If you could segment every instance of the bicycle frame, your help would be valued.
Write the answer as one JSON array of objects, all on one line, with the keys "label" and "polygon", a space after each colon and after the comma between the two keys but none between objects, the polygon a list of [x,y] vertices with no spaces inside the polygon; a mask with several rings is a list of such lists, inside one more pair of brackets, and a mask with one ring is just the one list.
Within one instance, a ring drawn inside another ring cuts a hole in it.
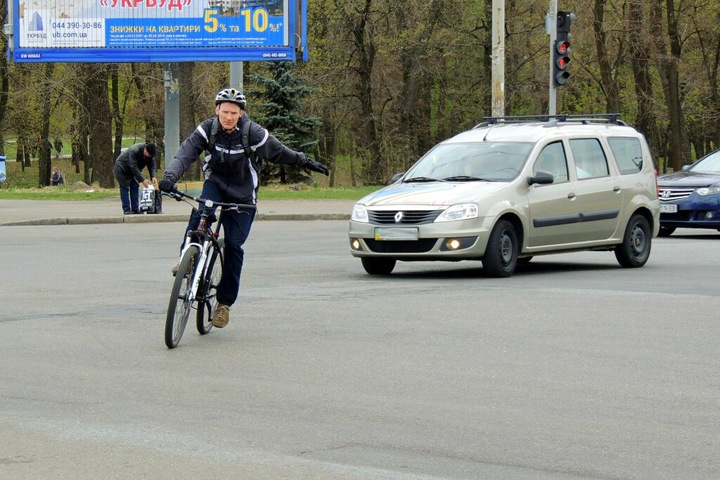
[{"label": "bicycle frame", "polygon": [[[214,204],[211,200],[204,200],[204,208],[201,214],[200,223],[197,230],[188,232],[181,252],[180,259],[191,246],[196,246],[200,252],[200,256],[198,260],[188,294],[189,296],[188,301],[194,302],[195,300],[200,281],[206,274],[209,267],[209,257],[208,252],[211,246],[218,247],[218,242],[219,232],[221,224],[222,209],[216,220],[215,231],[211,229],[212,225],[209,219],[215,212],[210,210]],[[202,243],[192,241],[194,237],[201,237]],[[202,265],[202,269],[197,267]]]},{"label": "bicycle frame", "polygon": [[[256,210],[256,206],[249,204],[223,203],[191,196],[179,191],[168,193],[162,193],[179,201],[187,198],[203,205],[199,226],[196,230],[187,232],[186,238],[180,254],[180,260],[190,246],[198,247],[200,254],[197,265],[194,270],[188,301],[194,303],[201,279],[206,275],[209,267],[209,258],[208,251],[212,245],[219,249],[218,241],[222,215],[224,211]],[[215,221],[211,217],[215,214],[217,207],[221,208]],[[202,242],[193,241],[194,238],[199,238]],[[215,222],[215,229],[211,230],[213,222]],[[196,268],[201,264],[202,268]]]}]

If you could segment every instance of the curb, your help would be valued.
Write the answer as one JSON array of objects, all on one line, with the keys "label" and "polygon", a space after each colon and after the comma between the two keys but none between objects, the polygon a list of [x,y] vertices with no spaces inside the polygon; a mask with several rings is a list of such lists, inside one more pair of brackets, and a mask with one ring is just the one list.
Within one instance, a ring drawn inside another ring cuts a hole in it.
[{"label": "curb", "polygon": [[[101,217],[66,217],[28,220],[13,222],[1,223],[0,227],[5,226],[46,226],[69,225],[104,224],[127,223],[150,223],[173,222],[188,222],[189,215],[161,215],[139,215],[123,216]],[[263,214],[261,213],[256,215],[255,221],[284,221],[335,220],[350,220],[350,214]]]}]

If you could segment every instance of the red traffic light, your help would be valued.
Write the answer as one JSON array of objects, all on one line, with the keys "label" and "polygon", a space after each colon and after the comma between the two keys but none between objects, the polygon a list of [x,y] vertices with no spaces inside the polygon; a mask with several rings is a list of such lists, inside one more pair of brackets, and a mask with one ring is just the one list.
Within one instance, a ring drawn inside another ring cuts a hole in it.
[{"label": "red traffic light", "polygon": [[570,54],[569,53],[570,47],[570,42],[568,41],[560,41],[562,42],[557,42],[556,46],[556,50],[559,54],[564,55]]}]

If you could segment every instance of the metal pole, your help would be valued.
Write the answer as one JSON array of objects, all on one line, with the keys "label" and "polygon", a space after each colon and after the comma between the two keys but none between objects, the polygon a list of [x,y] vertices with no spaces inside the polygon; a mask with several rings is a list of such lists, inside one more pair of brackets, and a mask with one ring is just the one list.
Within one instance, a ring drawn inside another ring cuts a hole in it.
[{"label": "metal pole", "polygon": [[165,91],[165,118],[164,123],[165,131],[164,144],[165,164],[167,165],[177,152],[179,148],[180,129],[179,124],[179,65],[176,63],[165,63],[163,75]]},{"label": "metal pole", "polygon": [[554,74],[554,50],[557,37],[557,0],[550,0],[550,4],[546,20],[546,30],[550,37],[549,74],[549,94],[548,105],[549,115],[556,115],[556,88],[553,76]]},{"label": "metal pole", "polygon": [[492,67],[492,116],[497,117],[504,116],[504,98],[505,50],[504,35],[505,13],[505,0],[492,0],[492,53],[491,57]]},{"label": "metal pole", "polygon": [[243,92],[243,62],[230,62],[230,87],[235,88],[241,92]]}]

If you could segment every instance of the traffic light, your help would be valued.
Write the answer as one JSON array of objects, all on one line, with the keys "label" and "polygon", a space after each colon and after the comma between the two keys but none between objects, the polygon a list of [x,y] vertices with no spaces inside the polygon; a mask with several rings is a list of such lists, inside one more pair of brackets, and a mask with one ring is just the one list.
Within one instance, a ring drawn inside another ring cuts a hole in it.
[{"label": "traffic light", "polygon": [[553,78],[555,86],[564,86],[571,74],[567,71],[567,66],[570,61],[570,40],[572,36],[570,33],[570,26],[576,20],[576,16],[573,12],[558,11],[557,16],[557,32],[555,44],[553,50]]}]

